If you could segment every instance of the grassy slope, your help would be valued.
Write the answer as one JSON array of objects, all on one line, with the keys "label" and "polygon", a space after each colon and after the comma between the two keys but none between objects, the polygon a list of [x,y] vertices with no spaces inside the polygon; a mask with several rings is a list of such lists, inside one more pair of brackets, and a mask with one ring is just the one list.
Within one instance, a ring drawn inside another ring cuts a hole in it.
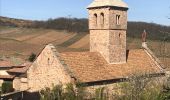
[{"label": "grassy slope", "polygon": [[[0,27],[0,56],[4,55],[9,56],[16,56],[23,57],[24,59],[28,57],[32,52],[37,53],[44,47],[44,45],[49,43],[60,44],[68,40],[74,36],[74,34],[73,33],[67,34],[62,34],[65,32],[53,31],[55,30],[39,29],[35,29],[19,28],[3,27],[4,26]],[[62,38],[64,39],[61,39]]]},{"label": "grassy slope", "polygon": [[[82,34],[68,33],[64,31],[59,31],[43,29],[34,29],[18,28],[4,27],[0,27],[0,56],[4,55],[11,56],[17,56],[25,59],[33,52],[37,53],[43,48],[45,44],[52,43],[57,46],[57,48],[59,52],[76,51],[88,51],[89,49],[89,34]],[[162,45],[160,41],[148,41],[149,48],[159,57],[161,58],[162,52],[164,50],[160,50],[160,49]],[[127,48],[130,49],[136,49],[141,48],[141,41],[140,39],[132,38],[127,38]],[[170,57],[170,43],[166,43],[166,50],[167,57],[165,61],[168,66],[170,65],[170,61],[169,63]]]}]

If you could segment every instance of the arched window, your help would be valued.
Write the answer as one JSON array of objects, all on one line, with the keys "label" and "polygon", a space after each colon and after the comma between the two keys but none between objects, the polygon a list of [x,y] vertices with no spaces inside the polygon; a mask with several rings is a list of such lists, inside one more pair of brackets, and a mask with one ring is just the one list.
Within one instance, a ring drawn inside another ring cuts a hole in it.
[{"label": "arched window", "polygon": [[116,24],[119,25],[120,25],[120,15],[116,15]]},{"label": "arched window", "polygon": [[97,14],[94,14],[94,24],[96,27],[98,23],[97,20]]},{"label": "arched window", "polygon": [[104,27],[104,13],[101,13],[100,16],[101,27]]}]

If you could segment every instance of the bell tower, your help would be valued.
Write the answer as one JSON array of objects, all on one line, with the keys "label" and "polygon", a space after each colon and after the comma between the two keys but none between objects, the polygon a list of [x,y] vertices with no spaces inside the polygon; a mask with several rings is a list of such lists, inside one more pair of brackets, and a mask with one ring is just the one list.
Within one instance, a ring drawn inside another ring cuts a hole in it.
[{"label": "bell tower", "polygon": [[126,39],[127,21],[127,13],[128,7],[126,3],[125,3],[121,0],[94,0],[88,7],[89,17],[89,21],[90,39],[90,51],[93,52],[100,52],[109,64],[117,64],[126,63]]}]

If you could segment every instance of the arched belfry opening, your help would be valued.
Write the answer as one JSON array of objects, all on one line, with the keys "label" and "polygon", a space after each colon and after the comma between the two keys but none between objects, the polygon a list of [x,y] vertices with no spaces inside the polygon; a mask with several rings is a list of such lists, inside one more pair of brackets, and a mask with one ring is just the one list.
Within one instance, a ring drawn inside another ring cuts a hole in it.
[{"label": "arched belfry opening", "polygon": [[126,63],[126,39],[127,21],[127,13],[128,7],[126,3],[121,0],[95,0],[88,6],[89,16],[89,21],[90,39],[90,51],[93,52],[98,52],[102,54],[102,55],[109,64],[115,64]]},{"label": "arched belfry opening", "polygon": [[120,15],[116,15],[116,25],[120,25]]},{"label": "arched belfry opening", "polygon": [[97,27],[98,23],[98,18],[96,17],[98,17],[96,13],[94,15],[94,26]]},{"label": "arched belfry opening", "polygon": [[102,29],[104,26],[105,21],[104,18],[104,13],[101,13],[100,16],[100,22]]}]

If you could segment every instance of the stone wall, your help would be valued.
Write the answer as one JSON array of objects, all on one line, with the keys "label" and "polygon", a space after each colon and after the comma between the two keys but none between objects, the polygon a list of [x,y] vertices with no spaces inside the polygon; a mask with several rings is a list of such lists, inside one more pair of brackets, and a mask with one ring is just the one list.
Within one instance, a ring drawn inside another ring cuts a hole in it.
[{"label": "stone wall", "polygon": [[[103,8],[99,8],[89,9],[89,20],[90,38],[90,51],[93,52],[100,52],[106,60],[108,63],[113,64],[126,63],[126,38],[127,20],[127,9],[122,8],[106,7],[101,7]],[[119,15],[120,17],[120,22],[118,25],[116,22],[116,16]],[[104,16],[104,25],[102,25],[103,17],[100,15],[103,14]],[[97,19],[96,18],[97,16]],[[97,24],[96,22],[97,21]]]},{"label": "stone wall", "polygon": [[[9,68],[1,68],[0,71],[0,75],[9,75],[7,72],[7,70],[11,69]],[[0,87],[3,85],[1,84],[5,81],[2,79],[0,79]]]},{"label": "stone wall", "polygon": [[4,81],[1,79],[0,80],[0,87],[1,87]]},{"label": "stone wall", "polygon": [[1,68],[0,71],[0,75],[9,75],[7,72],[7,70],[11,69],[9,68]]},{"label": "stone wall", "polygon": [[13,81],[13,88],[16,90],[20,91],[24,91],[29,89],[28,86],[28,82],[27,78],[16,77]]},{"label": "stone wall", "polygon": [[[114,29],[119,30],[117,29],[122,30],[126,30],[127,28],[127,10],[126,10],[119,8],[120,9],[116,8],[111,8],[109,11],[109,21],[110,19],[109,23],[109,27],[110,25],[109,29]],[[116,23],[116,15],[120,15],[120,21],[118,22],[120,22],[118,26]]]},{"label": "stone wall", "polygon": [[113,84],[108,84],[98,85],[90,86],[86,87],[86,91],[87,91],[92,94],[94,94],[96,90],[100,88],[104,88],[111,93],[114,93],[116,89],[117,91],[120,87],[120,83],[111,83]]},{"label": "stone wall", "polygon": [[109,62],[109,31],[107,30],[90,30],[90,52],[100,52],[102,55],[106,60],[107,61]]},{"label": "stone wall", "polygon": [[[109,8],[107,7],[105,8],[91,9],[89,11],[89,29],[91,30],[92,29],[96,29],[94,30],[99,29],[108,29],[109,27],[109,22],[110,24],[109,20],[110,22],[109,17]],[[100,25],[102,24],[101,21],[102,23],[101,19],[101,16],[102,12],[104,15],[104,25]],[[96,24],[96,20],[94,15],[97,14],[97,26]]]},{"label": "stone wall", "polygon": [[109,62],[116,64],[122,63],[126,63],[126,31],[122,30],[110,30],[109,33]]},{"label": "stone wall", "polygon": [[[97,29],[99,30],[108,29],[115,30],[113,29],[117,30],[119,29],[120,30],[127,30],[127,9],[120,8],[118,9],[119,8],[104,7],[103,8],[99,8],[89,9],[89,28],[90,30],[95,29],[95,30]],[[117,26],[116,21],[116,16],[119,15],[120,15],[120,21],[118,22],[120,22]],[[104,16],[104,25],[102,25],[103,20],[101,16],[102,12]],[[97,15],[97,26],[96,23],[96,18],[95,18],[96,16],[94,15]]]},{"label": "stone wall", "polygon": [[47,45],[43,51],[41,53],[33,64],[29,69],[27,72],[28,83],[28,87],[30,92],[35,92],[40,90],[46,87],[50,87],[50,88],[56,85],[61,84],[66,84],[71,82],[71,79],[67,72],[65,70],[63,66],[57,56],[55,48],[51,45]]}]

